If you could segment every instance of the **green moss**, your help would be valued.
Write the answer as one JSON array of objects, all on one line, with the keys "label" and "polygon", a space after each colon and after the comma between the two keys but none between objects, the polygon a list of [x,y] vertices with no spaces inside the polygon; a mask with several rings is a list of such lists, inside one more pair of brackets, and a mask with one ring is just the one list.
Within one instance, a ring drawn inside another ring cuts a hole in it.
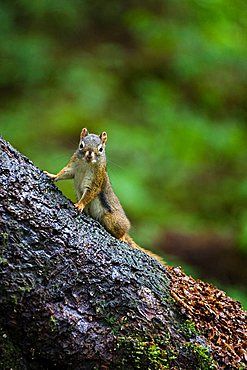
[{"label": "green moss", "polygon": [[1,327],[0,330],[0,368],[3,369],[26,369],[21,353],[18,347],[13,344],[8,335]]},{"label": "green moss", "polygon": [[51,330],[51,331],[55,331],[57,326],[57,321],[53,315],[51,315],[49,321],[50,326]]},{"label": "green moss", "polygon": [[8,264],[8,263],[7,259],[0,257],[0,265],[5,266],[9,265]]},{"label": "green moss", "polygon": [[18,299],[16,295],[15,294],[11,294],[10,297],[12,303],[15,307],[18,303]]},{"label": "green moss", "polygon": [[181,329],[182,331],[185,336],[190,339],[196,336],[202,334],[197,329],[194,322],[190,320],[187,320],[182,324]]},{"label": "green moss", "polygon": [[176,350],[170,345],[167,337],[158,336],[154,338],[142,338],[127,336],[129,337],[119,337],[117,347],[121,354],[121,363],[117,365],[117,369],[135,369],[156,370],[169,369],[172,362],[177,357]]},{"label": "green moss", "polygon": [[8,239],[9,237],[7,233],[0,233],[0,253],[1,255],[3,251],[5,246],[7,245]]},{"label": "green moss", "polygon": [[112,333],[116,335],[117,334],[120,332],[122,326],[126,323],[127,319],[121,319],[121,323],[119,320],[119,318],[112,315],[108,313],[105,317],[104,320],[105,324],[110,328],[111,328]]},{"label": "green moss", "polygon": [[194,343],[188,343],[187,346],[188,349],[192,351],[195,355],[198,361],[198,365],[199,367],[195,370],[210,370],[217,369],[217,366],[210,353],[208,348],[198,344]]},{"label": "green moss", "polygon": [[24,285],[26,286],[22,286],[19,288],[19,292],[26,293],[27,292],[28,293],[33,289],[32,285],[28,284]]}]

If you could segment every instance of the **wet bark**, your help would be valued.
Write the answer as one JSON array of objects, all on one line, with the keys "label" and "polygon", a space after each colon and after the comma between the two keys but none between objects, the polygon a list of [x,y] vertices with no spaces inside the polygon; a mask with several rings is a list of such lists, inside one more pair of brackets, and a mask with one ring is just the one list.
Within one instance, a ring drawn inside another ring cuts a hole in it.
[{"label": "wet bark", "polygon": [[0,138],[0,335],[0,367],[4,369],[109,369],[196,369],[217,368],[217,361],[211,358],[212,349],[206,337],[194,330],[176,301],[170,296],[171,272],[158,262],[141,251],[133,249],[109,235],[101,225],[83,214],[78,213],[71,202],[65,198],[52,182],[26,158]]}]

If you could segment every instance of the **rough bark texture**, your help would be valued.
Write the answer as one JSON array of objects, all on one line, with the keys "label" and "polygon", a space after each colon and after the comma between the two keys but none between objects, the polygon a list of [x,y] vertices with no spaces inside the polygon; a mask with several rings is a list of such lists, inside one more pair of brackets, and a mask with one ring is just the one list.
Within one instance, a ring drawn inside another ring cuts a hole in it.
[{"label": "rough bark texture", "polygon": [[[109,235],[97,222],[76,211],[73,205],[39,169],[0,138],[0,328],[0,368],[5,369],[151,369],[213,369],[223,367],[221,360],[211,356],[217,352],[205,335],[197,331],[192,321],[188,321],[188,316],[180,312],[185,307],[180,301],[178,289],[170,294],[175,274],[141,251],[133,249]],[[230,361],[227,368],[238,368]]]}]

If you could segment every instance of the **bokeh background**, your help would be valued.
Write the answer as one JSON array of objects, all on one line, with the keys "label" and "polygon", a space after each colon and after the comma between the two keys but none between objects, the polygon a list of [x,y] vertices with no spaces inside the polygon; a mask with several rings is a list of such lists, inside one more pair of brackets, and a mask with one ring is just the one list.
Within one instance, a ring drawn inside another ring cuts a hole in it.
[{"label": "bokeh background", "polygon": [[[0,133],[39,167],[54,173],[64,166],[77,146],[81,128],[86,127],[92,132],[99,133],[106,129],[109,139],[107,147],[108,169],[113,186],[133,224],[132,236],[138,243],[159,253],[170,263],[181,266],[195,277],[200,277],[215,284],[247,306],[247,65],[247,0],[131,0],[69,0],[20,0],[0,3]],[[72,181],[66,181],[57,185],[70,199],[75,200]]]}]

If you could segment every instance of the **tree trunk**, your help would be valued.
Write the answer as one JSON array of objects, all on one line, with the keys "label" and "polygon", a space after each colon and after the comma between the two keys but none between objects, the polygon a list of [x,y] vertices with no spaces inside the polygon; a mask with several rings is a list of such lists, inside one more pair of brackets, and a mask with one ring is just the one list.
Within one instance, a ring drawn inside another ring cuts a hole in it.
[{"label": "tree trunk", "polygon": [[238,303],[225,296],[223,292],[207,284],[188,277],[178,269],[166,268],[143,252],[132,248],[108,234],[100,224],[83,214],[79,214],[70,201],[66,199],[51,181],[27,159],[0,138],[0,338],[0,368],[5,369],[151,369],[199,369],[238,368],[246,365],[245,350],[244,313]]}]

